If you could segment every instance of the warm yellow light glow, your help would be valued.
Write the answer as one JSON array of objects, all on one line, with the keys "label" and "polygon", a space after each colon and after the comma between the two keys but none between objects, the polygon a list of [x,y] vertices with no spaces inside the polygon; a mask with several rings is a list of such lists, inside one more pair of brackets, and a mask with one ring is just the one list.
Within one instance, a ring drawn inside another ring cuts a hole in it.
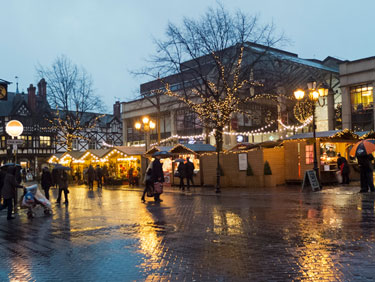
[{"label": "warm yellow light glow", "polygon": [[139,130],[141,127],[141,125],[138,121],[135,125],[135,128]]},{"label": "warm yellow light glow", "polygon": [[155,127],[155,123],[152,121],[149,122],[149,127],[152,129],[156,128]]},{"label": "warm yellow light glow", "polygon": [[319,95],[320,95],[318,91],[311,91],[309,95],[310,99],[315,101],[319,99]]},{"label": "warm yellow light glow", "polygon": [[142,121],[144,124],[148,124],[149,120],[149,118],[147,117],[143,117]]},{"label": "warm yellow light glow", "polygon": [[328,89],[326,88],[320,88],[318,89],[319,95],[320,97],[324,97],[328,96]]},{"label": "warm yellow light glow", "polygon": [[305,93],[303,90],[299,89],[298,88],[295,92],[294,90],[294,95],[297,100],[300,100],[304,97]]}]

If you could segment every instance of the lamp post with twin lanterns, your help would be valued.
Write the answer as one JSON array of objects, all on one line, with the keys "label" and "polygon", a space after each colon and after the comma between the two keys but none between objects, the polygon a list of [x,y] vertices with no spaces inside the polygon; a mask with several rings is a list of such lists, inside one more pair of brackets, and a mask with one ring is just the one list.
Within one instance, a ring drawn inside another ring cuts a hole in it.
[{"label": "lamp post with twin lanterns", "polygon": [[[150,118],[146,116],[145,115],[142,119],[142,122],[136,122],[135,125],[136,130],[142,131],[144,132],[145,144],[145,149],[146,153],[148,149],[148,145],[150,141],[150,131],[156,128],[156,124],[154,121],[150,120]],[[147,157],[146,159],[146,168],[147,166]]]},{"label": "lamp post with twin lanterns", "polygon": [[[313,168],[316,174],[320,187],[321,185],[319,179],[319,173],[317,157],[316,140],[316,115],[315,113],[316,105],[323,107],[325,106],[325,99],[328,95],[329,89],[326,83],[322,83],[317,88],[317,83],[314,79],[310,79],[307,83],[307,89],[308,97],[304,99],[309,99],[312,103],[313,127],[313,152],[314,156],[313,163]],[[294,93],[295,98],[300,101],[305,98],[305,90],[299,87]],[[320,98],[322,98],[322,103],[320,99]]]}]

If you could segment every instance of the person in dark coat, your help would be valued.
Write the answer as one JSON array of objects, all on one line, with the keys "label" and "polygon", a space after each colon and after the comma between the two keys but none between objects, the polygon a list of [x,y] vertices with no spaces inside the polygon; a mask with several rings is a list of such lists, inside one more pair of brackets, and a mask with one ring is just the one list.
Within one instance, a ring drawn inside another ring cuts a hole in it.
[{"label": "person in dark coat", "polygon": [[97,183],[98,189],[101,188],[102,188],[102,176],[103,178],[102,170],[98,164],[96,167],[96,170],[95,171]]},{"label": "person in dark coat", "polygon": [[1,191],[4,183],[4,181],[6,174],[6,169],[2,168],[0,168],[0,205],[1,203],[1,199],[2,199],[1,195]]},{"label": "person in dark coat", "polygon": [[4,204],[0,206],[0,210],[4,210],[2,209],[8,208],[7,215],[7,219],[10,220],[15,218],[12,216],[13,204],[13,200],[16,196],[16,189],[19,188],[23,188],[23,186],[18,184],[17,183],[15,176],[15,167],[12,166],[8,167],[7,172],[4,179],[4,182],[1,193],[4,200]]},{"label": "person in dark coat", "polygon": [[373,182],[373,167],[372,162],[375,158],[371,155],[373,154],[367,154],[369,155],[357,156],[358,163],[360,168],[360,180],[361,186],[360,193],[366,193],[370,189],[371,192],[375,192],[375,190]]},{"label": "person in dark coat", "polygon": [[349,184],[350,180],[349,177],[350,169],[347,161],[345,157],[342,157],[340,153],[338,153],[338,157],[337,161],[338,169],[340,170],[343,180],[343,184]]},{"label": "person in dark coat", "polygon": [[145,200],[145,196],[148,191],[152,189],[153,189],[152,174],[152,168],[153,162],[151,162],[147,168],[146,170],[144,182],[145,186],[141,199],[141,200],[144,204]]},{"label": "person in dark coat", "polygon": [[[158,182],[163,183],[164,181],[164,175],[161,162],[160,161],[160,156],[156,156],[154,162],[153,160],[152,169],[152,178],[151,178],[153,183]],[[154,193],[154,198],[156,202],[162,202],[162,200],[160,198],[160,194],[156,193]]]},{"label": "person in dark coat", "polygon": [[87,171],[88,177],[88,181],[89,189],[93,189],[93,183],[95,179],[95,171],[92,165],[90,165]]},{"label": "person in dark coat", "polygon": [[42,189],[44,190],[46,198],[49,200],[49,190],[52,185],[53,185],[53,181],[52,176],[48,168],[49,167],[44,167],[42,171],[41,182]]},{"label": "person in dark coat", "polygon": [[108,169],[106,165],[104,165],[102,169],[102,172],[104,180],[104,185],[107,185],[108,181],[109,174]]},{"label": "person in dark coat", "polygon": [[64,192],[65,201],[65,205],[69,203],[68,198],[68,176],[65,170],[60,170],[59,173],[59,188],[57,202],[59,205],[61,201],[62,192]]},{"label": "person in dark coat", "polygon": [[190,187],[190,181],[192,185],[194,185],[193,178],[194,174],[194,170],[195,168],[193,163],[191,162],[189,157],[187,157],[187,163],[185,165],[185,176],[187,180],[187,188],[189,191]]},{"label": "person in dark coat", "polygon": [[128,171],[128,176],[129,186],[133,186],[134,184],[134,179],[133,175],[134,171],[134,168],[131,166]]},{"label": "person in dark coat", "polygon": [[52,175],[53,183],[56,189],[57,187],[58,189],[59,179],[59,172],[57,168],[53,168],[52,171]]},{"label": "person in dark coat", "polygon": [[184,181],[185,175],[185,164],[182,162],[180,162],[177,169],[178,173],[178,177],[180,178],[180,182],[179,187],[182,191],[183,190],[185,189]]}]

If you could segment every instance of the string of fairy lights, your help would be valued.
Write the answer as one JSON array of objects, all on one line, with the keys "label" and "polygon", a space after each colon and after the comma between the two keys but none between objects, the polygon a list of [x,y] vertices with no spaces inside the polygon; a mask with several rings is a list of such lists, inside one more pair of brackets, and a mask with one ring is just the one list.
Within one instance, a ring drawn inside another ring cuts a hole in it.
[{"label": "string of fairy lights", "polygon": [[[313,120],[313,116],[309,116],[305,121],[305,122],[298,126],[294,125],[290,126],[286,125],[279,119],[277,120],[281,128],[274,130],[270,130],[266,131],[266,129],[271,127],[276,121],[273,121],[267,125],[255,130],[244,132],[234,132],[224,131],[220,132],[224,135],[235,136],[256,136],[264,134],[268,134],[283,133],[289,131],[294,131],[299,130],[309,125]],[[173,135],[167,138],[160,140],[160,143],[165,143],[175,139],[190,139],[188,140],[195,139],[193,140],[205,139],[208,135],[208,137],[215,136],[215,129],[210,132],[210,133],[206,134],[192,135],[189,136]],[[157,145],[157,143],[152,143],[151,146]]]}]

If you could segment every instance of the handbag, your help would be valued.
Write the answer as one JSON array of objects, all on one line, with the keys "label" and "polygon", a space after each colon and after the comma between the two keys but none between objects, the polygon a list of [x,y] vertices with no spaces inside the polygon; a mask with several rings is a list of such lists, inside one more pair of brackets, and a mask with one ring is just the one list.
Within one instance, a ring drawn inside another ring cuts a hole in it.
[{"label": "handbag", "polygon": [[154,195],[154,190],[152,185],[149,185],[147,191],[147,197],[153,197]]},{"label": "handbag", "polygon": [[154,190],[156,194],[162,194],[163,192],[163,186],[161,182],[155,182],[154,185]]}]

